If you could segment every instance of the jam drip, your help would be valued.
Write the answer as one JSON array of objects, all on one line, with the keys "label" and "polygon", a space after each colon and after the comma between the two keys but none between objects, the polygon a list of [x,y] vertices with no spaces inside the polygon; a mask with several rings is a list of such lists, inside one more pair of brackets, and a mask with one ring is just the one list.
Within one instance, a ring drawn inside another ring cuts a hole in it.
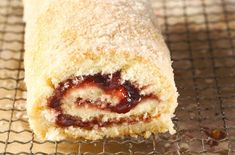
[{"label": "jam drip", "polygon": [[[88,86],[95,86],[103,90],[105,94],[119,98],[119,103],[113,105],[110,103],[102,103],[99,101],[93,101],[85,100],[78,98],[74,105],[81,106],[86,104],[90,106],[96,107],[97,109],[104,110],[121,114],[122,113],[127,113],[136,106],[143,100],[149,98],[158,100],[157,96],[152,95],[148,95],[144,96],[140,94],[140,89],[134,86],[130,81],[126,81],[123,83],[121,83],[121,75],[120,71],[110,74],[103,74],[99,73],[94,75],[82,76],[73,77],[61,82],[55,90],[52,96],[48,100],[48,107],[53,108],[58,114],[56,124],[62,127],[72,126],[87,127],[94,124],[99,125],[99,121],[95,118],[88,122],[83,122],[76,117],[67,114],[63,114],[63,111],[61,107],[61,101],[66,95],[69,91],[78,88],[82,88]],[[91,104],[95,102],[99,102],[102,104]],[[113,122],[109,122],[112,123],[117,124],[116,120]],[[108,124],[103,124],[104,127]],[[106,106],[99,106],[103,104]],[[120,122],[124,122],[121,119]]]}]

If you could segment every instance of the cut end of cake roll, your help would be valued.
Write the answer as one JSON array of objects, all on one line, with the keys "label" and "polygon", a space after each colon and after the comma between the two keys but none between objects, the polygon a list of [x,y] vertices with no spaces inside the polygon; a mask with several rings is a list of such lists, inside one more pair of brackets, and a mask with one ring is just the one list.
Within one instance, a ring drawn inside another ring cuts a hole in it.
[{"label": "cut end of cake roll", "polygon": [[[32,99],[34,102],[32,109],[29,109],[29,115],[31,119],[31,126],[39,137],[50,140],[77,139],[83,138],[92,140],[101,139],[105,137],[135,136],[139,135],[148,137],[153,133],[162,133],[168,131],[174,134],[173,124],[171,120],[175,109],[177,105],[177,95],[175,87],[170,80],[162,75],[157,67],[140,57],[132,56],[125,54],[112,53],[116,56],[107,55],[101,52],[99,54],[83,58],[77,57],[80,63],[85,63],[90,60],[90,65],[84,66],[77,70],[63,70],[63,74],[61,71],[52,69],[50,73],[52,76],[47,75],[43,82],[45,85],[39,86],[43,89],[48,91],[41,94],[44,96],[38,96],[38,100]],[[61,74],[70,75],[62,79]],[[71,60],[76,60],[76,57],[71,57]],[[101,59],[106,57],[106,62]]]},{"label": "cut end of cake roll", "polygon": [[[26,8],[25,14],[26,25],[25,48],[25,80],[27,88],[27,111],[29,118],[30,126],[38,137],[42,139],[53,140],[76,139],[86,139],[93,140],[105,138],[112,138],[126,136],[143,136],[147,138],[153,133],[175,132],[172,121],[177,103],[177,98],[178,94],[175,85],[173,71],[171,64],[170,55],[160,32],[154,24],[147,1],[141,0],[116,0],[112,1],[108,0],[39,0],[24,0]],[[30,10],[36,10],[40,10],[35,14],[30,14]]]}]

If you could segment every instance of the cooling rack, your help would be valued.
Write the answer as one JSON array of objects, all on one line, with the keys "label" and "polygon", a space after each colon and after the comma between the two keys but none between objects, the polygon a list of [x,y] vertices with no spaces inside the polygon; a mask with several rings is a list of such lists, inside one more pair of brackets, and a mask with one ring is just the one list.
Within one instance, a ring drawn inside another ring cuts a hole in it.
[{"label": "cooling rack", "polygon": [[155,155],[192,155],[196,154],[209,155],[230,155],[235,154],[235,56],[234,52],[235,48],[235,0],[151,0],[155,13],[158,18],[160,24],[171,52],[175,74],[176,83],[180,93],[179,103],[174,120],[177,132],[175,135],[164,134],[158,135],[153,135],[147,140],[141,138],[107,139],[100,141],[81,141],[73,142],[63,141],[59,142],[41,141],[37,139],[29,128],[25,108],[25,95],[26,89],[23,81],[24,77],[23,56],[24,50],[23,46],[24,30],[24,24],[22,20],[23,8],[21,0],[1,0],[0,3],[0,154],[81,154],[85,155],[96,154],[113,154],[120,155],[125,154],[144,155],[148,154]]}]

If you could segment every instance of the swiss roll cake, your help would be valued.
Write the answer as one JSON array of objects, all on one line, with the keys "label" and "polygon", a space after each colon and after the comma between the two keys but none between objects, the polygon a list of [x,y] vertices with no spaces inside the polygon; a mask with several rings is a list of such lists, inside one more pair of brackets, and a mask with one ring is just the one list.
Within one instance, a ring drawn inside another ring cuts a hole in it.
[{"label": "swiss roll cake", "polygon": [[24,58],[25,72],[25,81],[27,88],[27,112],[29,119],[30,126],[36,135],[43,140],[57,140],[82,139],[95,140],[105,138],[111,138],[127,136],[142,136],[147,138],[153,133],[175,132],[172,120],[177,103],[177,99],[178,93],[175,85],[171,59],[169,51],[166,45],[148,1],[144,0],[24,0],[24,21],[26,22],[25,37],[25,54]]}]

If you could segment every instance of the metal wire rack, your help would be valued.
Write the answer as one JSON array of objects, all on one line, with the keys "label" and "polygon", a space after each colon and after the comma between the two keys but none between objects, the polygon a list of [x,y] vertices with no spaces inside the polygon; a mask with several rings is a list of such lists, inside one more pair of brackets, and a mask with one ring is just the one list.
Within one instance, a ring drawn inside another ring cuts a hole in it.
[{"label": "metal wire rack", "polygon": [[107,139],[100,141],[85,141],[71,142],[63,141],[59,142],[43,141],[38,141],[28,126],[27,119],[25,112],[25,87],[23,81],[24,76],[23,57],[24,47],[23,49],[24,25],[22,21],[23,8],[21,0],[1,0],[0,3],[0,154],[82,154],[86,155],[95,154],[114,154],[118,155],[127,154],[143,155],[147,154],[158,155],[168,154],[189,155],[197,154],[210,155],[230,155],[235,154],[235,43],[235,1],[231,0],[151,0],[153,7],[161,25],[169,47],[172,53],[173,65],[175,72],[175,79],[180,93],[179,104],[174,121],[176,125],[177,133],[172,136],[167,134],[157,135],[153,135],[147,140],[139,138],[111,139]]}]

